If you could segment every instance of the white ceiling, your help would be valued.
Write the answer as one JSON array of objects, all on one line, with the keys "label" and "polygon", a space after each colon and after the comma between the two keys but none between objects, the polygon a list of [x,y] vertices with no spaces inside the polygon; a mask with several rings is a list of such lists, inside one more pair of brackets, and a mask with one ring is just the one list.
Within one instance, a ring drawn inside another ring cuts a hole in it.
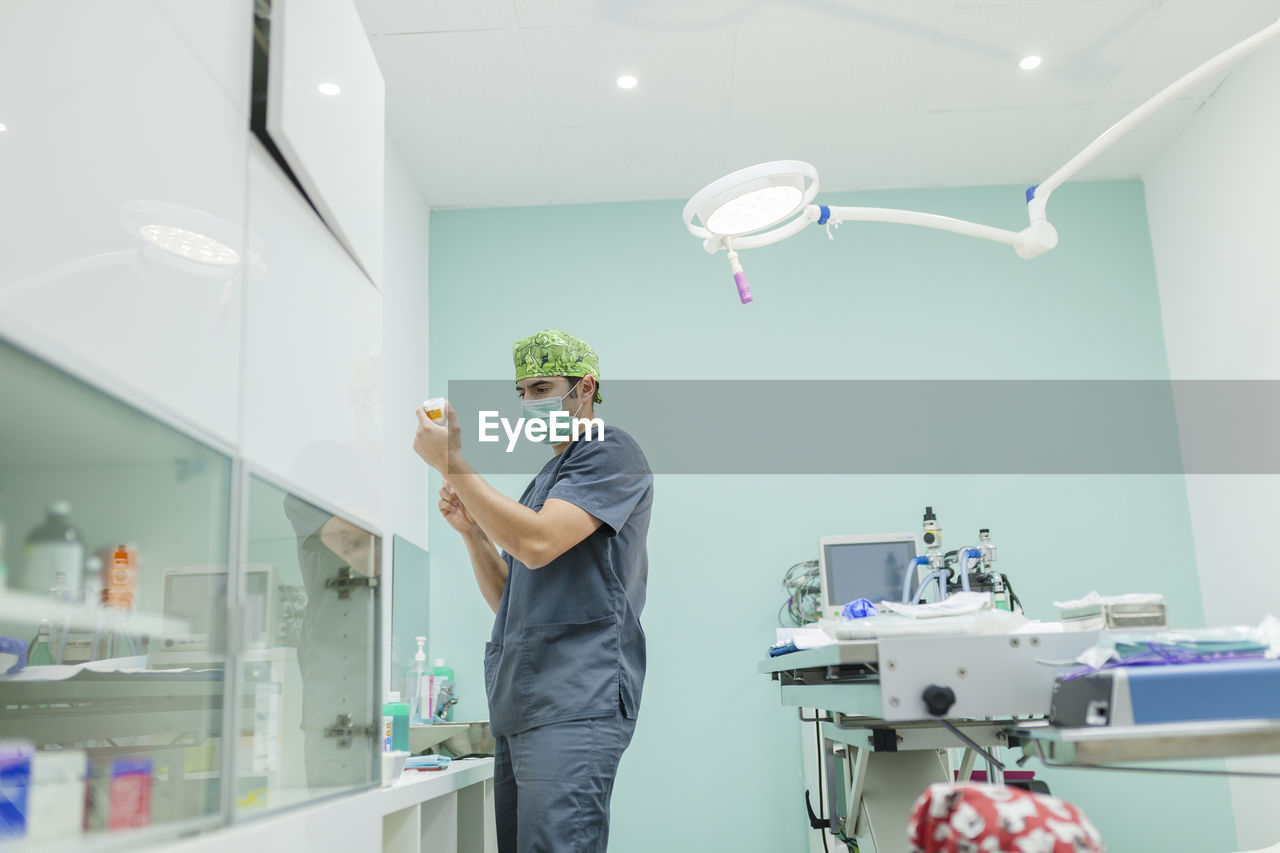
[{"label": "white ceiling", "polygon": [[[769,159],[803,159],[815,164],[824,190],[1037,183],[1120,117],[1182,74],[1280,16],[1279,0],[523,0],[356,0],[387,83],[389,133],[433,207],[471,207],[682,198],[729,171]],[[1139,176],[1155,162],[1224,78],[1221,74],[1171,104],[1095,161],[1080,177],[1092,179]],[[1023,73],[1016,63],[1028,53],[1044,57],[1040,70]],[[614,82],[624,72],[638,76],[639,87],[623,92]]]}]

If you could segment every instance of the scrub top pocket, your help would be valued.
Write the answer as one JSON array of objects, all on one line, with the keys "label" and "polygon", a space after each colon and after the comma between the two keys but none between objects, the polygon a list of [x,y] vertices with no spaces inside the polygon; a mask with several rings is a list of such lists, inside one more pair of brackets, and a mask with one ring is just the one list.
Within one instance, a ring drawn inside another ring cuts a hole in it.
[{"label": "scrub top pocket", "polygon": [[618,643],[617,617],[611,615],[584,623],[554,623],[526,626],[521,633],[519,712],[527,727],[554,721],[611,715],[617,712],[619,698]]}]

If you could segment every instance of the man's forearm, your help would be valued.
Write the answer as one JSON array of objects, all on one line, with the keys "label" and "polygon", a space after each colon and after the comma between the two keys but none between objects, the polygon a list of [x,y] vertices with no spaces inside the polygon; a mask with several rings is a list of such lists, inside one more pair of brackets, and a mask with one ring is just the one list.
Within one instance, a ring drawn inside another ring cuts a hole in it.
[{"label": "man's forearm", "polygon": [[464,462],[444,476],[472,517],[493,543],[527,565],[536,564],[534,555],[538,554],[546,532],[539,523],[537,512],[499,493]]},{"label": "man's forearm", "polygon": [[486,601],[496,614],[499,606],[508,575],[507,565],[489,538],[481,532],[464,537],[477,582]]}]

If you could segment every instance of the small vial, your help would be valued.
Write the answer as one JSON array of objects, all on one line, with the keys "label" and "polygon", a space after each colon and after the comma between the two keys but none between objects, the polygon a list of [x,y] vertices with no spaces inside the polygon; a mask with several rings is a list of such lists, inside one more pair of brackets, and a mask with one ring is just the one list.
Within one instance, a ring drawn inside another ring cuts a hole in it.
[{"label": "small vial", "polygon": [[445,408],[446,402],[445,398],[430,398],[423,402],[423,408],[430,420],[444,426],[447,420],[445,414]]},{"label": "small vial", "polygon": [[981,552],[982,565],[984,570],[988,570],[996,558],[996,547],[994,543],[991,539],[989,529],[984,528],[979,530],[979,548]]}]

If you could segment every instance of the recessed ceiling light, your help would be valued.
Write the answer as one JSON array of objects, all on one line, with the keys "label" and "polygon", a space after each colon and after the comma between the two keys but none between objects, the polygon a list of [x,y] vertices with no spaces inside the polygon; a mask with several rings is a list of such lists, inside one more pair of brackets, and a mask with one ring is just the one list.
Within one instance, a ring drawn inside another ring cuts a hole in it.
[{"label": "recessed ceiling light", "polygon": [[632,75],[622,75],[617,80],[618,87],[626,90],[633,89],[638,85],[638,79]]},{"label": "recessed ceiling light", "polygon": [[5,124],[1,123],[0,124],[0,132],[3,132],[7,130],[7,126]]},{"label": "recessed ceiling light", "polygon": [[327,82],[319,85],[318,88],[319,92],[325,95],[332,96],[338,95],[341,91],[340,87],[336,84]]},{"label": "recessed ceiling light", "polygon": [[1019,67],[1023,70],[1029,71],[1037,69],[1041,64],[1042,60],[1040,56],[1030,55],[1022,59],[1019,64]]}]

